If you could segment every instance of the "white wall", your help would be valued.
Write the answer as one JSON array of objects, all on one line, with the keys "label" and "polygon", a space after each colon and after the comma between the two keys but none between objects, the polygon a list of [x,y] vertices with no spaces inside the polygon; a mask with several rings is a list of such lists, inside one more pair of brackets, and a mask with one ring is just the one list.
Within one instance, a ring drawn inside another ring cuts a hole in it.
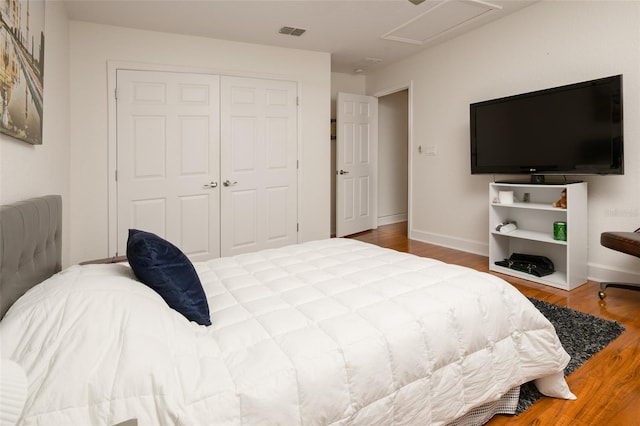
[{"label": "white wall", "polygon": [[144,63],[209,70],[215,73],[277,78],[297,81],[300,95],[300,133],[302,140],[299,155],[300,165],[299,240],[304,241],[329,237],[330,179],[327,169],[330,161],[329,133],[330,109],[330,55],[326,53],[277,48],[196,37],[129,29],[72,21],[70,25],[71,106],[71,219],[73,226],[71,237],[71,262],[110,256],[108,252],[108,183],[108,135],[107,61]]},{"label": "white wall", "polygon": [[[488,184],[494,176],[469,175],[469,103],[477,101],[617,74],[624,74],[624,103],[625,175],[584,177],[589,184],[589,255],[589,274],[591,278],[615,279],[626,271],[638,271],[640,260],[600,247],[600,233],[609,230],[635,230],[640,224],[640,62],[640,2],[544,1],[382,70],[367,77],[367,93],[372,94],[408,81],[413,81],[413,122],[412,126],[413,173],[411,237],[472,252],[488,254]],[[416,155],[418,145],[436,145],[437,156]]]},{"label": "white wall", "polygon": [[45,6],[45,63],[43,104],[43,144],[35,146],[0,134],[0,204],[6,204],[33,197],[49,194],[60,194],[63,198],[63,265],[68,264],[70,223],[68,214],[69,196],[69,48],[68,44],[69,38],[68,21],[63,3],[48,1]]}]

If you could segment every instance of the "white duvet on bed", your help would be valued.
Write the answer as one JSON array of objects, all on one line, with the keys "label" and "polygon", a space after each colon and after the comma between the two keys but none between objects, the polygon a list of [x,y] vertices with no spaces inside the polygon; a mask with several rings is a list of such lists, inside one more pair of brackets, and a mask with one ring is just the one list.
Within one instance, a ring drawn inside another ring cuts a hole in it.
[{"label": "white duvet on bed", "polygon": [[208,298],[213,325],[207,328],[190,322],[168,307],[156,292],[136,281],[127,264],[75,266],[65,270],[29,291],[10,310],[0,324],[2,357],[17,361],[26,371],[30,388],[23,418],[24,424],[108,425],[136,417],[140,424],[265,425],[338,425],[446,424],[477,406],[497,399],[508,390],[527,381],[546,376],[550,396],[572,398],[561,373],[569,360],[551,325],[519,291],[495,276],[346,239],[331,239],[195,264]]}]

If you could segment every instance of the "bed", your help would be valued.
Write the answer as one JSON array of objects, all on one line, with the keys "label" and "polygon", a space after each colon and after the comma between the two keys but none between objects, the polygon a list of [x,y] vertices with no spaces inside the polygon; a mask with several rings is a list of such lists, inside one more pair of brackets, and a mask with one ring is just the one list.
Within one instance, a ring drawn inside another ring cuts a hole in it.
[{"label": "bed", "polygon": [[[1,357],[20,366],[26,375],[28,389],[19,424],[112,425],[132,419],[140,425],[177,424],[192,425],[424,425],[483,424],[495,413],[513,412],[520,384],[533,380],[545,396],[573,399],[562,372],[569,360],[552,326],[519,291],[496,276],[347,239],[335,238],[192,264],[206,298],[211,325],[202,325],[170,307],[166,298],[139,280],[131,262],[71,266],[59,272],[59,217],[42,217],[44,211],[59,216],[59,197],[52,197],[54,207],[40,210],[36,224],[25,223],[25,215],[15,214],[43,198],[1,208],[2,298],[9,282],[10,303],[2,306],[0,326]],[[39,273],[22,274],[19,267],[6,268],[10,259],[34,255],[32,238],[49,240],[41,247],[53,247],[58,251],[48,258],[44,280]]]}]

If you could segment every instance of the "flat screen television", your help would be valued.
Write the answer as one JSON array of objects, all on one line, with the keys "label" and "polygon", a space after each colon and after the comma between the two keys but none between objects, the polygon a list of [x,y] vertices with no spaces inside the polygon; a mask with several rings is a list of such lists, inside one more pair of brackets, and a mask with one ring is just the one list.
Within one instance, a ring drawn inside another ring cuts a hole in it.
[{"label": "flat screen television", "polygon": [[580,175],[623,174],[623,113],[622,74],[609,77],[474,103],[470,104],[470,128],[471,174],[532,174],[531,182],[543,182],[545,175]]}]

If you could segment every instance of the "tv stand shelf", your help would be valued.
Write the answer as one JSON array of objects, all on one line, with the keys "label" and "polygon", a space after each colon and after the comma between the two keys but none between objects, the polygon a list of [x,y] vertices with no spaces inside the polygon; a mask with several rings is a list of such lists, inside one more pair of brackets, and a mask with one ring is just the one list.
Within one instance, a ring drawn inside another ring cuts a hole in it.
[{"label": "tv stand shelf", "polygon": [[[559,184],[519,183],[495,182],[490,184],[489,244],[489,271],[498,272],[563,289],[570,290],[587,282],[587,182]],[[496,265],[495,262],[507,259],[513,252],[546,256],[554,263],[555,273],[541,277]],[[562,241],[553,239],[554,222],[565,222],[567,226],[567,241]],[[499,203],[499,195],[500,191],[513,191],[514,202],[510,204]],[[553,203],[560,199],[562,190],[567,190],[567,209],[554,207]],[[516,222],[517,229],[504,234],[496,229],[500,225],[509,222]],[[523,202],[528,197],[530,202]]]},{"label": "tv stand shelf", "polygon": [[492,205],[497,206],[508,208],[512,208],[516,209],[519,208],[531,210],[543,210],[560,211],[564,210],[556,207],[551,204],[547,203],[543,203],[529,202],[528,203],[522,202],[515,202],[512,204],[501,204],[498,202],[493,202]]},{"label": "tv stand shelf", "polygon": [[568,243],[566,241],[562,241],[554,240],[552,233],[548,233],[532,231],[518,229],[507,234],[504,234],[494,230],[491,231],[493,235],[506,236],[513,238],[518,238],[530,240],[543,242],[553,244],[565,245]]}]

